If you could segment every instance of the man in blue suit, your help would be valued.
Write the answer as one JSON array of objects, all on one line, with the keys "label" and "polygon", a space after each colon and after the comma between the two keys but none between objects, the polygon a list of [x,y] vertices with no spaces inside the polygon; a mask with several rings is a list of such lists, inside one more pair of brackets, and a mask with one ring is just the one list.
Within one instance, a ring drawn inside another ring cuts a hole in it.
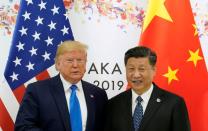
[{"label": "man in blue suit", "polygon": [[[29,84],[22,101],[18,113],[15,124],[15,131],[31,130],[38,131],[42,130],[47,131],[79,131],[99,131],[103,131],[103,124],[104,110],[107,100],[107,96],[105,91],[83,80],[82,79],[86,71],[87,51],[87,46],[79,42],[75,41],[64,41],[58,48],[56,53],[55,64],[56,68],[60,73],[55,77]],[[79,109],[71,109],[74,107],[70,105],[76,103],[72,101],[72,96],[73,92],[70,87],[75,87],[75,96],[78,101],[78,105]],[[79,123],[78,117],[73,118],[72,116],[78,112],[81,117]],[[76,127],[78,123],[81,124],[80,128]]]}]

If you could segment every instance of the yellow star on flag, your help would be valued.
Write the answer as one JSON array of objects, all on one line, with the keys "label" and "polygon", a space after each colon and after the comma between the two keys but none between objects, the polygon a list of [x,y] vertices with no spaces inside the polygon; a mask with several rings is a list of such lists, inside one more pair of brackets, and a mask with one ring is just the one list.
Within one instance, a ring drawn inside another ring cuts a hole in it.
[{"label": "yellow star on flag", "polygon": [[172,81],[173,80],[178,80],[177,76],[176,75],[177,71],[178,73],[178,69],[174,70],[173,71],[169,65],[168,67],[168,72],[162,76],[169,78],[168,79],[168,83],[169,85]]},{"label": "yellow star on flag", "polygon": [[155,16],[157,16],[162,18],[168,21],[173,22],[164,4],[165,2],[165,0],[149,0],[148,10],[147,11],[146,16],[144,20],[143,27],[143,32],[145,31],[147,27]]},{"label": "yellow star on flag", "polygon": [[195,67],[196,67],[198,61],[204,59],[200,56],[199,55],[199,49],[198,49],[194,52],[190,50],[189,51],[190,56],[187,61],[189,62],[190,61],[194,63]]},{"label": "yellow star on flag", "polygon": [[196,24],[192,24],[192,26],[193,26],[195,30],[194,35],[195,37],[198,33],[198,32]]}]

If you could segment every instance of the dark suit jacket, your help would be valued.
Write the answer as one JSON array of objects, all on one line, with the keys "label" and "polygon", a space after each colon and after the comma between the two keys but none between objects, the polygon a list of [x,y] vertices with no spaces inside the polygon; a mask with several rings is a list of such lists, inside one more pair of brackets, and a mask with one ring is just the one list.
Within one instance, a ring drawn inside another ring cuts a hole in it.
[{"label": "dark suit jacket", "polygon": [[[143,118],[140,125],[140,130],[138,131],[190,131],[190,125],[187,111],[186,106],[184,100],[180,97],[159,88],[154,84],[153,92],[152,93]],[[105,131],[134,131],[132,113],[132,94],[131,89],[128,90],[111,99],[108,104],[106,123],[105,127]],[[158,102],[158,97],[162,101]]]},{"label": "dark suit jacket", "polygon": [[[70,118],[64,91],[62,83],[59,75],[54,77],[43,81],[39,81],[31,84],[27,88],[21,104],[18,113],[15,124],[15,130],[18,131],[28,130],[35,131],[43,130],[46,131],[71,131],[70,122]],[[88,113],[87,120],[86,131],[99,131],[103,130],[103,118],[105,105],[107,104],[107,96],[105,91],[85,81],[82,81],[83,88],[87,106]]]}]

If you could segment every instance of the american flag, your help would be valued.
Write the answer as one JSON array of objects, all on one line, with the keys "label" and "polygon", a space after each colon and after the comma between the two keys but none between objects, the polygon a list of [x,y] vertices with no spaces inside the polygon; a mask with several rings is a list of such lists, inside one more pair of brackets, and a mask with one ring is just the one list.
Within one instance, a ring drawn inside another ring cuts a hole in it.
[{"label": "american flag", "polygon": [[46,70],[50,67],[54,65],[54,59],[56,51],[58,44],[66,40],[73,40],[74,38],[71,29],[69,21],[64,7],[63,0],[21,0],[20,7],[18,14],[12,42],[8,59],[4,75],[8,84],[14,93],[19,88],[25,88],[24,84],[31,79],[35,77],[38,81],[38,78],[42,72],[47,72]]}]

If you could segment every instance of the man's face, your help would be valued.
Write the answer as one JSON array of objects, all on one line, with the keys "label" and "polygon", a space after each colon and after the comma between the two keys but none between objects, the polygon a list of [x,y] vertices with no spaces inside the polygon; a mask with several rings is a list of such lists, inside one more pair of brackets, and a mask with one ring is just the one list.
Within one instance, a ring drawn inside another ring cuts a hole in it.
[{"label": "man's face", "polygon": [[151,66],[149,62],[148,57],[140,57],[136,58],[132,57],[128,59],[126,66],[126,74],[127,80],[130,85],[135,92],[140,95],[149,89],[153,80],[153,78],[155,74],[155,67]]},{"label": "man's face", "polygon": [[66,80],[73,84],[76,83],[81,80],[84,75],[84,74],[86,70],[86,65],[87,57],[85,52],[83,51],[77,50],[73,50],[69,52],[65,52],[64,54],[60,55],[56,63],[56,67],[57,69],[60,73],[65,79]]}]

